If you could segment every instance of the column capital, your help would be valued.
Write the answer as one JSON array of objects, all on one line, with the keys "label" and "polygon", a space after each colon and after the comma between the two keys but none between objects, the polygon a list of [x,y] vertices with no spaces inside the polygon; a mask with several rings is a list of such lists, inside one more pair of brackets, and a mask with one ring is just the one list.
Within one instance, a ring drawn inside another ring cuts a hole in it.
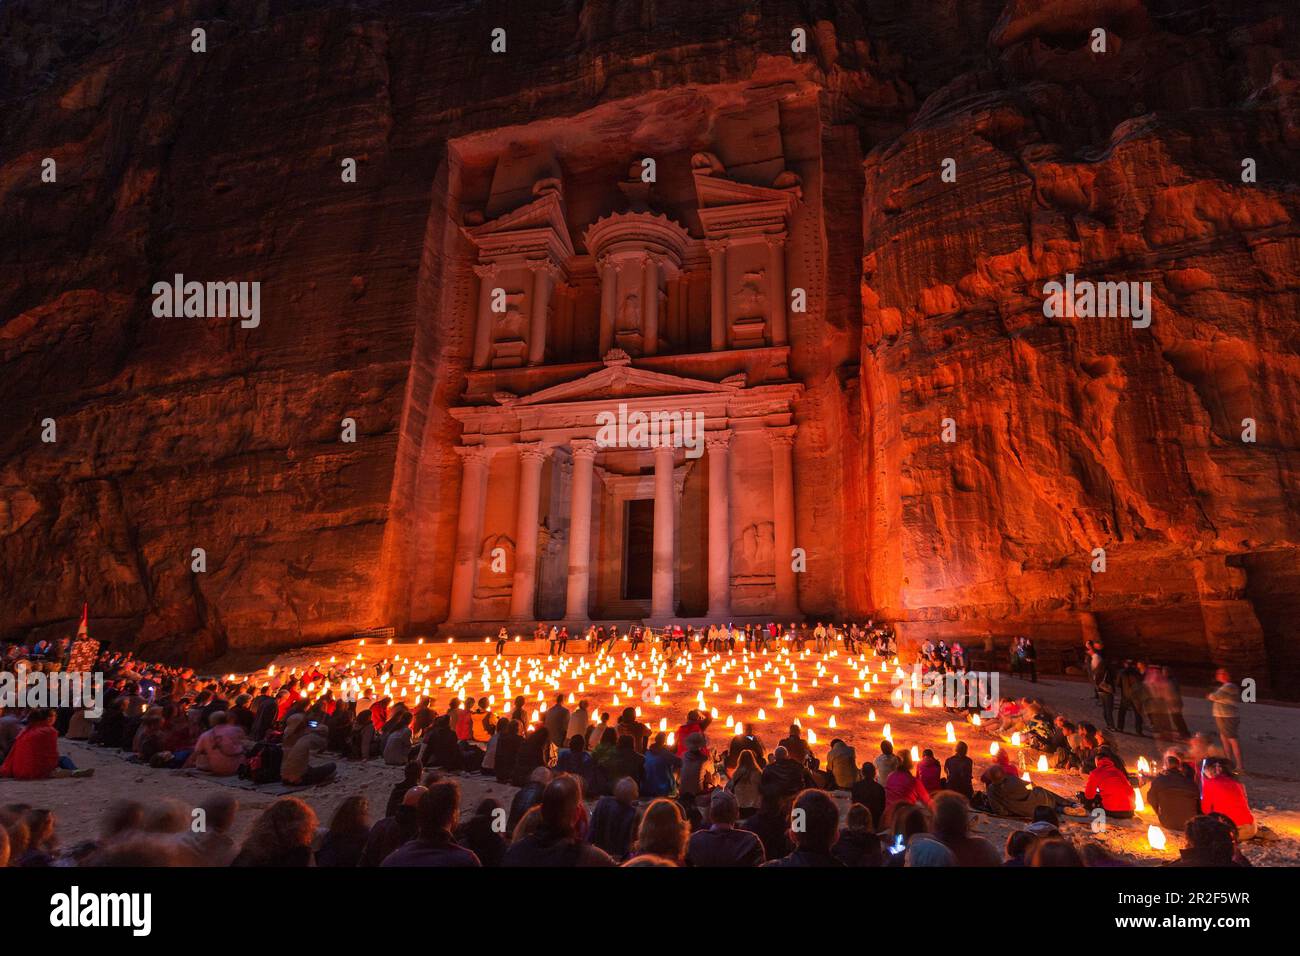
[{"label": "column capital", "polygon": [[717,254],[724,253],[729,247],[730,243],[729,239],[722,238],[720,239],[709,239],[705,240],[704,245],[707,251],[711,254]]},{"label": "column capital", "polygon": [[626,261],[615,257],[613,253],[607,252],[598,256],[596,261],[600,270],[612,269],[616,272],[621,272],[626,265]]},{"label": "column capital", "polygon": [[542,442],[518,442],[515,446],[519,454],[521,462],[543,462],[553,450]]},{"label": "column capital", "polygon": [[734,432],[729,428],[706,431],[704,436],[706,448],[710,454],[716,450],[724,451],[728,449]]},{"label": "column capital", "polygon": [[797,426],[792,425],[781,427],[770,427],[765,430],[765,435],[773,448],[792,448],[795,440]]},{"label": "column capital", "polygon": [[782,232],[780,233],[769,233],[762,236],[763,241],[770,247],[778,247],[784,245],[787,239],[786,233]]},{"label": "column capital", "polygon": [[541,259],[529,259],[525,261],[524,266],[531,272],[536,273],[541,272],[547,274],[553,280],[559,280],[563,275],[563,271],[558,265],[548,258]]},{"label": "column capital", "polygon": [[665,444],[658,444],[653,447],[653,454],[656,460],[666,457],[671,461],[675,456],[676,448],[670,443]]},{"label": "column capital", "polygon": [[594,460],[599,451],[599,447],[597,443],[594,439],[574,439],[570,441],[570,451],[574,459]]},{"label": "column capital", "polygon": [[494,277],[499,270],[499,265],[493,261],[488,263],[479,263],[474,265],[473,269],[476,275],[483,279],[489,279]]},{"label": "column capital", "polygon": [[683,494],[685,483],[692,469],[692,462],[688,461],[681,466],[674,469],[673,480],[674,492],[676,496],[680,498]]},{"label": "column capital", "polygon": [[486,464],[492,456],[493,450],[491,446],[481,445],[472,445],[470,446],[454,446],[454,450],[461,458],[464,466]]}]

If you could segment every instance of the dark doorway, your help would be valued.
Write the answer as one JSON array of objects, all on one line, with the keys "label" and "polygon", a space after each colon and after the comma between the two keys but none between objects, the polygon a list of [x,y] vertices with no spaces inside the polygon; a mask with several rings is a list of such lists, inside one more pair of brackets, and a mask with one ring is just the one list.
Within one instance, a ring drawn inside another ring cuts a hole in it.
[{"label": "dark doorway", "polygon": [[654,510],[654,499],[628,500],[625,511],[623,598],[627,600],[649,600],[652,594]]}]

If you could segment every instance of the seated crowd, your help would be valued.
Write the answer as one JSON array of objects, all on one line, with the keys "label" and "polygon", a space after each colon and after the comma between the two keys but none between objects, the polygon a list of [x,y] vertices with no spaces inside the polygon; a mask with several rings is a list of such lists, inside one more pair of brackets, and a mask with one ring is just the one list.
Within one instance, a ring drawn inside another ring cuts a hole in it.
[{"label": "seated crowd", "polygon": [[[747,727],[716,750],[709,745],[710,716],[692,709],[674,733],[653,733],[630,706],[616,715],[594,712],[585,699],[570,709],[561,693],[533,727],[522,696],[501,714],[493,714],[488,698],[452,701],[440,713],[426,696],[414,708],[386,699],[337,700],[328,692],[310,700],[300,689],[345,675],[315,668],[256,686],[241,680],[197,680],[191,670],[146,664],[124,654],[104,654],[95,665],[108,675],[104,716],[91,727],[77,713],[32,709],[24,720],[0,713],[0,775],[28,779],[72,773],[58,753],[58,733],[127,752],[145,765],[306,786],[331,780],[338,765],[314,759],[321,750],[352,760],[378,759],[402,770],[381,819],[372,823],[365,797],[348,797],[322,831],[310,806],[294,797],[280,798],[262,814],[238,850],[228,836],[236,810],[232,797],[212,802],[203,839],[196,837],[171,805],[113,807],[99,840],[59,850],[53,814],[15,803],[0,809],[1,855],[13,865],[150,862],[162,865],[478,866],[599,865],[791,866],[1106,865],[1118,862],[1093,841],[1077,847],[1062,828],[1062,816],[1132,817],[1138,779],[1130,774],[1107,732],[1051,714],[1040,700],[998,701],[995,733],[1020,736],[1021,754],[1038,750],[1056,766],[1087,773],[1085,788],[1073,801],[1023,779],[1024,771],[1003,748],[978,778],[965,741],[943,758],[879,742],[879,754],[862,762],[845,739],[833,739],[823,761],[814,754],[796,721],[771,750]],[[1245,865],[1237,844],[1255,834],[1255,823],[1231,763],[1194,738],[1187,751],[1170,751],[1151,783],[1149,800],[1162,825],[1188,835],[1182,862],[1199,865]],[[458,775],[485,775],[518,788],[508,809],[488,798],[462,819]],[[1029,821],[1001,849],[968,832],[972,810]],[[381,677],[390,662],[368,665]],[[843,822],[836,792],[848,806]]]}]

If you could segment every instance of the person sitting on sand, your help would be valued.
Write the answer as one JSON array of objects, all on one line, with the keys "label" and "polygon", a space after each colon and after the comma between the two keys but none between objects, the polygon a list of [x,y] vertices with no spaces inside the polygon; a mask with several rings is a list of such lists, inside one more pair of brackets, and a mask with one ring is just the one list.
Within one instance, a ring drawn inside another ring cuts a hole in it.
[{"label": "person sitting on sand", "polygon": [[890,826],[897,808],[904,805],[923,804],[929,808],[932,804],[932,799],[925,785],[914,776],[910,752],[904,749],[898,756],[899,766],[885,782],[886,802],[883,818],[884,826]]},{"label": "person sitting on sand", "polygon": [[1222,814],[1237,826],[1237,839],[1242,842],[1253,838],[1258,833],[1258,827],[1250,810],[1245,788],[1236,777],[1231,762],[1224,758],[1205,761],[1201,784],[1201,813],[1206,814]]},{"label": "person sitting on sand", "polygon": [[1156,812],[1160,825],[1165,828],[1177,832],[1183,831],[1192,818],[1200,814],[1200,793],[1190,770],[1176,754],[1167,754],[1165,769],[1151,780],[1145,801]]},{"label": "person sitting on sand", "polygon": [[1187,844],[1180,852],[1180,859],[1163,865],[1173,867],[1247,867],[1251,865],[1241,854],[1237,843],[1234,839],[1232,822],[1220,814],[1199,815],[1190,820],[1185,831]]},{"label": "person sitting on sand", "polygon": [[1134,789],[1127,775],[1117,766],[1110,751],[1101,748],[1098,752],[1096,766],[1087,779],[1084,790],[1080,796],[1080,801],[1089,812],[1100,806],[1110,818],[1128,819],[1133,817],[1136,805]]},{"label": "person sitting on sand", "polygon": [[12,778],[18,780],[35,780],[62,777],[84,777],[93,774],[92,769],[78,770],[69,758],[59,754],[58,735],[54,727],[55,713],[48,709],[39,708],[29,711],[25,728],[14,741],[0,769],[0,778]]},{"label": "person sitting on sand", "polygon": [[[246,743],[242,729],[236,724],[230,723],[226,712],[218,711],[211,714],[209,719],[210,729],[201,734],[187,765],[217,776],[234,776],[243,762]],[[305,721],[305,716],[299,716]]]},{"label": "person sitting on sand", "polygon": [[310,765],[311,755],[322,750],[325,745],[325,739],[318,728],[312,728],[305,714],[299,713],[289,718],[283,740],[283,755],[281,767],[281,779],[285,784],[307,786],[327,782],[335,773],[336,765],[331,762],[314,766]]},{"label": "person sitting on sand", "polygon": [[1005,772],[1001,765],[994,764],[980,777],[986,788],[982,795],[989,812],[997,815],[1033,819],[1036,807],[1048,807],[1055,810],[1070,805],[1070,801],[1064,799],[1048,789],[1025,782],[1015,775]]}]

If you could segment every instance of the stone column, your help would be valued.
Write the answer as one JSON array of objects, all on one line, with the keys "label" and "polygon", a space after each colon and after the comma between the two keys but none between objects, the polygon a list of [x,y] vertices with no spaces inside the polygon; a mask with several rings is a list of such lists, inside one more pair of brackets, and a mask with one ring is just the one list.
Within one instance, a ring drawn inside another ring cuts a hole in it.
[{"label": "stone column", "polygon": [[764,236],[768,248],[769,304],[769,333],[771,345],[778,346],[787,344],[788,338],[784,249],[785,236]]},{"label": "stone column", "polygon": [[672,618],[675,608],[674,586],[675,521],[674,450],[671,445],[662,445],[654,449],[655,506],[654,514],[652,602],[651,617],[660,621]]},{"label": "stone column", "polygon": [[585,621],[588,617],[591,545],[591,514],[594,462],[597,452],[595,440],[581,439],[570,442],[574,464],[572,485],[567,588],[565,618],[569,621]]},{"label": "stone column", "polygon": [[551,291],[551,286],[554,275],[553,266],[548,262],[533,262],[529,266],[533,276],[527,362],[528,366],[539,365],[544,362],[547,331],[547,317]]},{"label": "stone column", "polygon": [[730,485],[729,445],[732,435],[730,429],[706,432],[705,439],[709,460],[708,599],[708,615],[711,620],[723,621],[730,617],[731,558]]},{"label": "stone column", "polygon": [[726,290],[727,285],[726,266],[726,255],[727,243],[723,240],[709,240],[705,244],[710,256],[711,300],[710,322],[711,342],[711,349],[715,351],[727,349]]},{"label": "stone column", "polygon": [[799,613],[796,576],[792,568],[792,551],[795,547],[795,509],[793,463],[793,448],[796,426],[779,427],[766,430],[772,451],[775,579],[776,589],[776,612],[783,615],[795,615]]},{"label": "stone column", "polygon": [[657,354],[659,339],[659,258],[652,254],[646,254],[644,262],[642,280],[642,354],[648,356]]},{"label": "stone column", "polygon": [[491,456],[491,449],[484,446],[459,446],[455,449],[462,459],[463,469],[449,611],[449,623],[470,620],[473,593],[483,527],[486,484]]},{"label": "stone column", "polygon": [[516,621],[529,621],[533,619],[536,578],[541,469],[550,450],[539,442],[517,444],[520,460],[515,553],[515,568],[510,607],[510,618]]},{"label": "stone column", "polygon": [[598,359],[602,359],[613,347],[614,333],[617,304],[617,288],[619,268],[610,255],[606,255],[600,260],[601,286],[601,306],[599,332],[599,352]]},{"label": "stone column", "polygon": [[479,297],[479,306],[475,330],[472,366],[475,370],[487,368],[490,360],[493,314],[491,310],[493,283],[498,267],[493,263],[474,265],[474,271],[480,280]]}]

